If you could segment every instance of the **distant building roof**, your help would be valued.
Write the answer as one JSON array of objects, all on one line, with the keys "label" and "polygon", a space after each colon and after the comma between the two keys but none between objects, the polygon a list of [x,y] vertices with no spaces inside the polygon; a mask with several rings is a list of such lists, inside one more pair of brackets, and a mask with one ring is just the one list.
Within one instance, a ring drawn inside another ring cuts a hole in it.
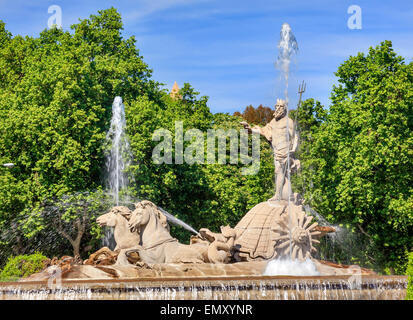
[{"label": "distant building roof", "polygon": [[175,81],[170,93],[170,96],[175,99],[178,98],[182,98],[179,94],[180,89],[176,81]]}]

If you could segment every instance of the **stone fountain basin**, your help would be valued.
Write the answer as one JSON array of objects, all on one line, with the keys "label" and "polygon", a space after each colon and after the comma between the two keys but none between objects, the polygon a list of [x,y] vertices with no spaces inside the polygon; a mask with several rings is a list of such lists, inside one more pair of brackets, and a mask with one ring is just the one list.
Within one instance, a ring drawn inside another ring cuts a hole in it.
[{"label": "stone fountain basin", "polygon": [[16,282],[0,283],[0,299],[33,300],[198,300],[202,299],[211,300],[247,300],[251,299],[268,300],[375,300],[394,300],[405,299],[408,281],[407,276],[380,276],[368,269],[354,268],[314,259],[317,269],[323,276],[262,276],[268,261],[257,261],[228,264],[157,264],[142,266],[128,266],[110,265],[106,266],[74,265],[59,274],[53,273],[55,266],[50,267],[41,272]]},{"label": "stone fountain basin", "polygon": [[129,279],[81,279],[61,280],[60,282],[50,281],[0,282],[0,300],[198,300],[203,299],[212,300],[231,299],[242,300],[256,299],[261,300],[400,300],[406,298],[407,276],[388,276],[368,275],[356,277],[340,275],[342,276],[313,276],[309,277],[285,276],[220,276],[198,277],[172,277]]}]

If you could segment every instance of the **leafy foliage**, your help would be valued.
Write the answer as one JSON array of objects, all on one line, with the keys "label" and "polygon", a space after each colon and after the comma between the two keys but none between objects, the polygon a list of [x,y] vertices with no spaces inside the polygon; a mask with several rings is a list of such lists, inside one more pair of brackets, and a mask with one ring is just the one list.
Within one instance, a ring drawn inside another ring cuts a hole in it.
[{"label": "leafy foliage", "polygon": [[[140,56],[134,38],[123,39],[121,35],[122,23],[118,12],[113,8],[102,11],[72,26],[72,33],[53,28],[42,32],[37,38],[13,36],[4,29],[4,23],[0,22],[0,163],[12,162],[16,165],[13,169],[0,168],[0,228],[4,230],[13,224],[15,236],[24,245],[24,236],[31,236],[42,228],[42,224],[32,225],[35,230],[21,230],[19,221],[37,215],[28,208],[35,208],[46,199],[57,198],[76,192],[95,189],[102,184],[101,170],[103,166],[103,139],[110,122],[111,106],[114,97],[120,95],[126,100],[145,94],[155,100],[159,94],[158,84],[150,80],[151,72]],[[13,247],[17,246],[18,241],[14,239]]]},{"label": "leafy foliage", "polygon": [[10,257],[7,262],[0,274],[0,281],[12,281],[20,278],[29,276],[30,275],[41,271],[44,267],[44,263],[48,258],[44,256],[40,253],[36,252],[36,253],[29,255],[21,255],[14,257]]},{"label": "leafy foliage", "polygon": [[79,255],[84,257],[101,247],[101,240],[103,235],[102,230],[96,223],[96,218],[100,215],[106,213],[113,205],[113,198],[99,189],[93,192],[79,192],[65,195],[59,198],[56,197],[39,202],[35,207],[29,207],[22,211],[12,223],[4,224],[4,229],[0,237],[0,261],[5,259],[5,257],[19,253],[28,253],[42,250],[43,253],[49,256],[60,256],[63,254]]},{"label": "leafy foliage", "polygon": [[[297,130],[299,137],[299,147],[296,153],[296,157],[303,163],[305,164],[314,140],[314,136],[320,128],[320,127],[326,120],[327,112],[323,105],[319,101],[309,98],[301,103],[300,107],[289,112],[289,117],[295,121]],[[292,176],[292,186],[295,191],[303,195],[305,195],[309,186],[306,175],[296,171]]]},{"label": "leafy foliage", "polygon": [[[50,238],[57,242],[68,242],[72,247],[74,256],[80,255],[81,244],[89,244],[89,246],[84,245],[84,248],[95,249],[100,243],[102,236],[102,231],[95,221],[97,217],[109,211],[113,204],[112,198],[101,191],[100,189],[94,192],[85,192],[81,193],[67,194],[58,199],[48,199],[39,204],[32,212],[29,219],[22,224],[22,229],[25,233],[26,237],[32,238],[35,234],[37,224],[41,228],[38,232],[45,238]],[[43,250],[49,250],[55,246],[55,244],[51,244]],[[32,214],[37,211],[37,215]]]},{"label": "leafy foliage", "polygon": [[413,300],[413,252],[410,252],[409,255],[408,265],[407,269],[406,274],[408,277],[408,285],[406,299],[409,300]]},{"label": "leafy foliage", "polygon": [[261,105],[260,105],[256,108],[255,109],[252,105],[248,105],[242,113],[238,112],[238,111],[233,114],[235,116],[241,117],[246,121],[251,124],[261,125],[264,126],[272,120],[273,116],[274,110],[268,107]]},{"label": "leafy foliage", "polygon": [[370,48],[368,55],[360,53],[356,57],[351,57],[340,66],[336,74],[340,84],[333,87],[332,98],[333,103],[325,120],[312,135],[310,143],[302,155],[303,175],[306,187],[305,196],[312,206],[332,222],[341,222],[346,223],[366,235],[370,241],[369,255],[374,258],[373,264],[383,269],[388,267],[399,273],[403,272],[407,259],[407,252],[413,241],[413,174],[412,161],[413,149],[412,122],[413,90],[413,63],[405,64],[403,58],[395,54],[389,40],[374,48]]},{"label": "leafy foliage", "polygon": [[300,140],[301,146],[309,141],[313,141],[312,133],[318,130],[321,124],[326,121],[327,112],[324,107],[320,102],[311,98],[302,102],[298,109],[289,111],[289,117],[295,120],[300,136]]}]

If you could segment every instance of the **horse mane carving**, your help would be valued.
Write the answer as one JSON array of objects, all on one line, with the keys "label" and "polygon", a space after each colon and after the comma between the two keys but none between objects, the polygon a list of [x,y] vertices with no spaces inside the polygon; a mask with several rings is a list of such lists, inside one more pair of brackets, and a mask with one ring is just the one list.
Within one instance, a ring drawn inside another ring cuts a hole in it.
[{"label": "horse mane carving", "polygon": [[106,226],[114,228],[114,237],[117,245],[114,250],[123,249],[131,247],[139,244],[140,240],[139,234],[135,232],[131,232],[128,223],[132,213],[130,209],[126,207],[122,206],[115,206],[107,213],[98,217],[96,221],[101,226]]},{"label": "horse mane carving", "polygon": [[168,223],[167,218],[159,209],[154,203],[148,200],[143,200],[135,204],[135,208],[140,208],[145,209],[148,207],[150,207],[155,213],[159,222],[160,222],[163,227],[169,231],[170,231],[170,227]]}]

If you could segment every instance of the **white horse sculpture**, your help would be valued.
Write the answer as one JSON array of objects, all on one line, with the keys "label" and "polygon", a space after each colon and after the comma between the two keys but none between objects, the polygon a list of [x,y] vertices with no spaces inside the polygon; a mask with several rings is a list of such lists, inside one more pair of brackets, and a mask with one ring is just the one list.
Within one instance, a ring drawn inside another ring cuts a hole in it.
[{"label": "white horse sculpture", "polygon": [[[191,241],[190,245],[181,244],[174,238],[170,234],[166,216],[162,213],[154,203],[145,200],[135,204],[136,208],[133,212],[126,207],[115,207],[108,213],[98,217],[97,222],[100,226],[107,226],[114,227],[114,236],[117,244],[115,249],[116,253],[111,251],[106,247],[99,250],[96,254],[106,253],[112,256],[117,254],[116,265],[130,265],[130,259],[146,264],[161,263],[228,263],[230,258],[230,253],[235,235],[234,230],[228,227],[222,227],[222,234],[218,234],[211,232],[207,229],[201,229],[202,238],[197,241]],[[133,252],[135,257],[130,257]]]},{"label": "white horse sculpture", "polygon": [[140,234],[142,247],[131,250],[126,250],[127,254],[131,252],[138,252],[142,260],[147,263],[200,263],[207,262],[207,251],[208,247],[204,245],[186,245],[179,243],[177,239],[173,238],[170,234],[167,227],[167,220],[163,213],[158,209],[156,205],[149,201],[145,200],[135,204],[136,208],[132,213],[129,220],[129,227],[132,232],[137,232]]},{"label": "white horse sculpture", "polygon": [[129,208],[121,206],[114,207],[107,213],[98,217],[96,221],[101,226],[108,226],[114,228],[114,237],[117,245],[114,250],[115,251],[122,249],[125,249],[137,246],[140,242],[140,235],[136,232],[132,232],[129,227],[128,222],[131,212]]}]

